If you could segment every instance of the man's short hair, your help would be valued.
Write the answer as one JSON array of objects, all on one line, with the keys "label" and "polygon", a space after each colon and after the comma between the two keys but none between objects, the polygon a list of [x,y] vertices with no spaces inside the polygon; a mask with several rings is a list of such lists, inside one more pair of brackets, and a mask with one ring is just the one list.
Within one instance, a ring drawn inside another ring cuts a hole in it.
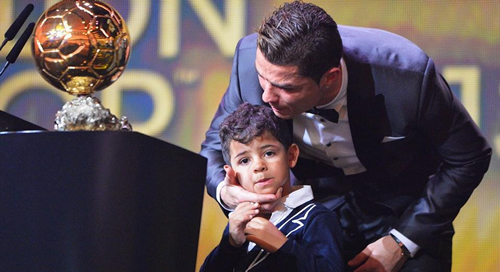
[{"label": "man's short hair", "polygon": [[285,120],[280,118],[275,115],[271,108],[263,105],[251,105],[248,101],[239,106],[237,110],[227,116],[221,124],[219,130],[219,135],[221,142],[223,156],[226,164],[230,165],[230,151],[229,147],[231,141],[237,141],[243,144],[247,144],[257,137],[261,136],[266,132],[270,133],[286,148],[290,147],[292,143],[292,139],[290,130]]},{"label": "man's short hair", "polygon": [[258,30],[258,47],[269,62],[275,65],[292,65],[298,67],[298,71],[300,76],[312,78],[318,84],[324,73],[333,67],[338,67],[343,51],[342,41],[336,23],[331,16],[326,13],[323,9],[313,4],[295,1],[291,3],[286,3],[277,9],[267,18],[263,22]]}]

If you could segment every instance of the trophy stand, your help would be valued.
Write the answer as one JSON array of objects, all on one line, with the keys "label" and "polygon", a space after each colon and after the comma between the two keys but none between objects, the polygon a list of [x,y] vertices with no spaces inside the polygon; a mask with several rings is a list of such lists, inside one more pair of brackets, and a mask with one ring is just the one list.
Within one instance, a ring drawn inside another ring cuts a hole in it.
[{"label": "trophy stand", "polygon": [[132,129],[131,125],[130,125],[126,116],[124,116],[120,119],[111,113],[109,109],[103,107],[99,100],[93,96],[81,95],[76,98],[66,103],[61,110],[56,113],[55,125],[54,128],[58,131],[67,131],[84,130],[93,131],[116,130],[124,130],[131,131]]}]

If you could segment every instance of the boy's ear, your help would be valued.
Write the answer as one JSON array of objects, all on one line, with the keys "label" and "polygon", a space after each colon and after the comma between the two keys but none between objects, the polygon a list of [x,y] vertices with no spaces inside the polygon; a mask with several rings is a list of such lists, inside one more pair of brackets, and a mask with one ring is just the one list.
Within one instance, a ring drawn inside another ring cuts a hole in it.
[{"label": "boy's ear", "polygon": [[293,143],[288,149],[288,164],[290,168],[292,168],[296,165],[300,151],[298,146],[297,145]]}]

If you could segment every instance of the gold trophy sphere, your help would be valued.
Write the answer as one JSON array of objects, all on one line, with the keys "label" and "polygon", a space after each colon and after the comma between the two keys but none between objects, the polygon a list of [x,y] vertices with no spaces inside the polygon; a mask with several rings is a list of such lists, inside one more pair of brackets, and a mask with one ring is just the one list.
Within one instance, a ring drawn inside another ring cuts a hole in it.
[{"label": "gold trophy sphere", "polygon": [[43,78],[57,88],[73,95],[89,95],[110,85],[120,77],[126,66],[130,53],[130,35],[123,19],[118,12],[108,5],[100,1],[88,0],[64,0],[57,3],[45,11],[38,20],[35,27],[32,50],[36,65]]}]

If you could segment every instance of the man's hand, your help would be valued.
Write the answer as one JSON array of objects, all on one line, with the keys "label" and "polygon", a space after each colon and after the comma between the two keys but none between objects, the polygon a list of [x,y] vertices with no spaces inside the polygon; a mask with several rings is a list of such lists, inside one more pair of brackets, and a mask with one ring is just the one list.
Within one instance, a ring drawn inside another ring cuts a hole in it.
[{"label": "man's hand", "polygon": [[352,267],[359,267],[353,272],[374,271],[399,271],[407,259],[407,257],[401,255],[401,250],[397,243],[389,236],[385,236],[370,244],[360,253],[347,263]]},{"label": "man's hand", "polygon": [[256,202],[260,204],[260,209],[265,213],[273,212],[272,210],[276,204],[277,200],[281,199],[282,189],[281,187],[275,194],[258,194],[247,191],[239,184],[236,174],[233,169],[229,166],[225,164],[224,169],[226,171],[226,175],[224,180],[225,186],[222,187],[221,194],[221,198],[225,205],[231,208],[235,208],[239,203],[246,202]]},{"label": "man's hand", "polygon": [[278,250],[287,240],[286,236],[274,225],[268,220],[264,218],[260,217],[255,217],[246,224],[244,231],[246,235],[246,239],[257,244],[259,246],[265,250],[272,253]]},{"label": "man's hand", "polygon": [[246,240],[244,230],[247,223],[259,213],[259,203],[243,202],[236,207],[235,211],[229,214],[229,240],[231,244],[235,247],[240,247]]}]

